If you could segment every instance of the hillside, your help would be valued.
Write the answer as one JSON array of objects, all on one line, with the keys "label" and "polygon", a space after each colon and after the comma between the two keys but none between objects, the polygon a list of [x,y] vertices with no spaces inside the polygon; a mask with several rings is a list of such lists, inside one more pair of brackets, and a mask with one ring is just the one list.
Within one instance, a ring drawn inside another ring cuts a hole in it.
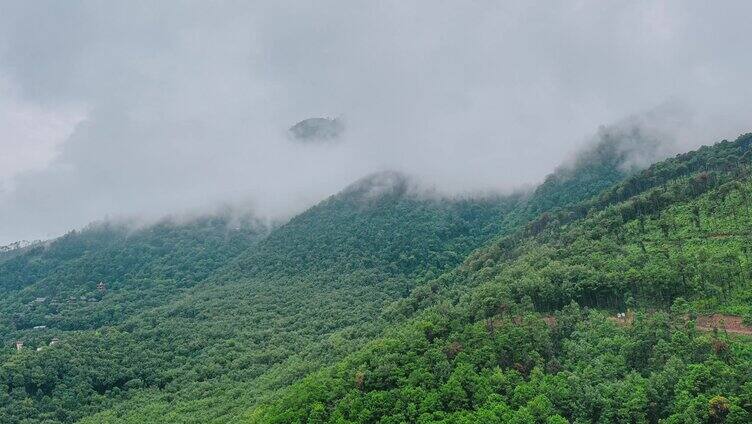
[{"label": "hillside", "polygon": [[408,191],[407,180],[396,174],[379,174],[363,180],[307,211],[273,232],[261,243],[184,298],[131,320],[127,325],[140,338],[149,339],[157,351],[174,353],[153,373],[169,382],[148,384],[165,389],[139,391],[133,401],[122,404],[109,413],[95,416],[94,421],[120,420],[149,421],[168,416],[171,422],[209,421],[222,422],[237,419],[244,408],[272,395],[274,391],[343,356],[379,334],[388,322],[382,313],[383,306],[407,295],[417,283],[456,265],[472,250],[494,236],[504,215],[517,204],[517,197],[454,201],[447,199],[424,198]]},{"label": "hillside", "polygon": [[[171,422],[240,422],[243,410],[320,367],[333,362],[378,336],[386,327],[407,319],[404,303],[413,304],[418,292],[431,292],[421,282],[430,282],[462,262],[470,251],[527,223],[534,215],[527,209],[531,200],[554,206],[557,202],[546,200],[553,190],[493,199],[449,199],[424,195],[399,174],[385,173],[365,178],[280,227],[257,247],[236,261],[194,295],[149,315],[148,319],[132,326],[136,331],[163,322],[154,332],[139,337],[159,339],[169,333],[173,343],[157,350],[181,351],[175,339],[195,347],[189,354],[175,356],[182,363],[166,366],[182,374],[167,390],[137,392],[136,398],[91,418],[90,422],[145,422],[167,417]],[[610,161],[611,166],[583,162],[570,169],[570,175],[578,179],[578,168],[589,174],[586,179],[599,182],[629,174],[620,168],[625,156]],[[555,194],[574,203],[589,192],[578,187],[577,191],[563,188]],[[196,379],[196,370],[210,370],[211,374]]]},{"label": "hillside", "polygon": [[[545,214],[525,228],[479,250],[448,276],[428,284],[429,290],[415,289],[412,301],[399,305],[415,317],[347,358],[287,389],[277,400],[248,412],[247,422],[537,422],[541,423],[590,422],[749,422],[752,417],[750,376],[752,343],[721,332],[702,333],[694,326],[695,313],[722,311],[748,314],[752,265],[750,238],[752,134],[725,142],[661,162],[590,199],[553,214]],[[629,309],[638,313],[625,323],[607,319],[608,315]]]},{"label": "hillside", "polygon": [[[38,244],[17,253],[0,264],[0,336],[4,346],[0,353],[0,373],[3,377],[0,422],[16,422],[25,417],[39,421],[68,422],[85,413],[91,404],[101,403],[105,392],[132,379],[145,359],[135,347],[139,341],[116,327],[128,318],[177,298],[228,261],[256,244],[269,230],[254,219],[219,215],[178,222],[167,220],[142,228],[135,228],[131,225],[104,223],[91,225],[84,230],[72,232],[51,242]],[[25,343],[21,351],[15,351],[15,340]],[[56,340],[61,341],[54,346],[49,345]],[[134,347],[132,351],[121,349]]]},{"label": "hillside", "polygon": [[153,1],[0,1],[0,424],[752,424],[752,86],[749,82],[752,2],[662,1],[459,2],[422,0],[405,2]]},{"label": "hillside", "polygon": [[[31,251],[4,264],[15,273],[4,273],[9,296],[4,301],[8,317],[20,310],[23,318],[3,333],[6,343],[1,370],[6,377],[3,421],[16,422],[25,419],[69,422],[132,397],[145,396],[156,403],[186,401],[186,408],[202,411],[206,406],[198,401],[211,393],[224,401],[228,389],[242,389],[246,397],[239,407],[268,392],[269,386],[284,385],[351,350],[379,332],[385,321],[379,317],[383,304],[406,295],[419,279],[458,264],[469,252],[496,234],[503,215],[517,204],[518,197],[455,201],[423,198],[407,191],[407,182],[402,176],[387,174],[367,178],[271,232],[261,241],[224,253],[200,244],[178,249],[189,240],[209,244],[212,238],[197,227],[154,226],[133,234],[113,227],[96,227],[58,239],[45,250]],[[46,344],[54,337],[60,338],[60,344],[34,353],[35,347]],[[24,339],[24,352],[14,352],[11,341]],[[229,411],[215,408],[208,413],[221,417]],[[106,292],[96,289],[99,281],[107,281]],[[33,325],[47,325],[44,331],[29,329]],[[37,297],[48,297],[36,304]]]},{"label": "hillside", "polygon": [[[4,335],[8,342],[0,369],[4,377],[2,420],[9,422],[121,422],[244,422],[244,412],[259,402],[270,402],[282,390],[311,373],[342,360],[378,337],[426,314],[426,308],[455,299],[494,274],[513,243],[546,234],[559,224],[577,219],[674,178],[658,167],[633,177],[637,168],[625,166],[633,153],[618,147],[619,140],[605,139],[556,173],[532,193],[483,198],[446,198],[421,192],[408,178],[391,172],[369,176],[269,232],[249,231],[246,245],[240,243],[205,264],[204,255],[215,252],[199,243],[213,240],[195,227],[148,227],[138,236],[105,226],[108,236],[96,237],[97,227],[56,240],[47,250],[32,250],[5,262],[18,270],[6,284],[12,294],[7,315],[20,307],[32,309]],[[35,298],[84,297],[88,300],[72,309],[36,312]],[[186,250],[164,251],[177,236],[197,242]],[[61,341],[36,353],[32,348],[48,342],[56,335]],[[9,342],[23,338],[27,345],[17,353]],[[701,156],[685,173],[691,173],[707,159]],[[107,281],[106,296],[96,288],[99,281]],[[31,324],[50,327],[41,332],[28,328]],[[232,234],[223,223],[221,234]],[[138,259],[147,251],[149,260]]]},{"label": "hillside", "polygon": [[140,229],[131,225],[107,223],[93,224],[81,231],[73,231],[51,242],[37,244],[0,263],[0,314],[13,324],[2,333],[6,336],[42,325],[51,329],[72,330],[95,328],[120,322],[126,317],[175,297],[263,238],[269,230],[259,222],[250,218],[238,219],[227,216],[216,216],[196,219],[186,223],[177,223],[167,220]]}]

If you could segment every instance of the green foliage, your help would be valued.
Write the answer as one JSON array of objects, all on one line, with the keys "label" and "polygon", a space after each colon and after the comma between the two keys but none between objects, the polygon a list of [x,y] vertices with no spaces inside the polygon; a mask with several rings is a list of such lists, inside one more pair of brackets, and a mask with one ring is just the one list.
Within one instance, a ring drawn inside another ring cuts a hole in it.
[{"label": "green foliage", "polygon": [[[0,354],[0,373],[3,377],[0,417],[2,422],[70,422],[125,397],[129,390],[162,384],[154,370],[159,368],[160,357],[150,356],[142,340],[120,327],[129,317],[180,297],[192,287],[262,238],[267,230],[255,220],[218,216],[198,219],[185,223],[162,222],[140,229],[114,224],[95,224],[79,232],[72,232],[47,244],[37,246],[0,263],[0,315],[3,319],[0,331],[5,346]],[[16,339],[24,341],[24,350],[17,352],[11,346]]]},{"label": "green foliage", "polygon": [[[387,322],[382,316],[382,306],[409,293],[415,283],[457,265],[472,250],[500,232],[501,218],[518,203],[516,197],[473,200],[426,199],[409,193],[406,179],[383,181],[380,175],[363,181],[288,222],[258,242],[261,231],[248,229],[240,239],[230,222],[159,225],[134,232],[109,226],[96,227],[61,238],[45,249],[17,256],[4,264],[19,270],[8,284],[5,317],[15,317],[5,335],[6,345],[2,358],[19,362],[18,370],[31,373],[36,363],[59,349],[52,345],[36,353],[34,348],[47,345],[53,336],[61,338],[60,346],[76,347],[62,362],[83,364],[82,359],[104,354],[111,359],[106,368],[128,373],[95,387],[91,372],[104,372],[97,363],[63,379],[57,372],[46,386],[8,385],[7,392],[16,394],[2,403],[11,422],[42,417],[66,393],[80,393],[59,407],[63,410],[55,420],[69,423],[102,408],[113,408],[137,422],[156,421],[175,413],[174,421],[201,416],[222,421],[229,415],[351,351],[379,333]],[[97,343],[99,328],[128,335],[116,343]],[[26,344],[23,352],[13,353],[11,342],[22,338]],[[107,281],[105,293],[96,289],[98,281]],[[47,330],[32,330],[36,325],[47,325]],[[179,406],[166,413],[164,405]],[[44,302],[34,302],[35,297],[48,297]],[[29,404],[20,414],[19,403]],[[208,408],[207,403],[225,406]],[[133,369],[132,360],[141,365]]]},{"label": "green foliage", "polygon": [[[716,333],[701,334],[684,320],[694,306],[708,310],[745,310],[749,307],[750,279],[750,197],[752,193],[749,147],[752,137],[746,136],[733,143],[724,142],[656,165],[589,200],[561,210],[475,252],[463,265],[432,284],[433,300],[414,309],[413,318],[329,368],[311,375],[248,415],[248,422],[304,422],[317,404],[317,420],[328,422],[614,422],[748,422],[752,417],[749,389],[752,343]],[[668,312],[638,312],[633,323],[620,325],[607,318],[606,311],[623,311],[627,306]],[[412,296],[425,297],[426,289],[416,287]],[[534,311],[551,314],[545,322]]]},{"label": "green foliage", "polygon": [[[94,224],[82,231],[74,231],[45,245],[41,245],[0,264],[0,313],[13,324],[7,331],[19,331],[42,325],[61,330],[89,329],[117,323],[136,312],[165,302],[212,274],[231,259],[255,244],[268,231],[261,224],[251,219],[239,220],[221,216],[198,219],[182,225],[167,220],[138,230],[124,224]],[[96,288],[99,283],[104,283],[104,289]]]},{"label": "green foliage", "polygon": [[[668,159],[640,172],[630,167],[629,150],[609,139],[558,171],[531,194],[481,199],[451,199],[415,195],[408,180],[392,173],[368,177],[271,231],[251,219],[237,225],[227,217],[206,218],[181,224],[162,223],[135,231],[111,225],[97,225],[49,243],[0,257],[0,331],[6,347],[0,350],[0,423],[272,422],[497,423],[674,422],[749,422],[752,411],[752,346],[744,339],[696,331],[691,320],[696,312],[708,311],[752,315],[750,217],[752,135]],[[607,316],[627,308],[637,312],[633,324],[619,325]],[[20,352],[10,346],[15,339],[26,343]]]}]

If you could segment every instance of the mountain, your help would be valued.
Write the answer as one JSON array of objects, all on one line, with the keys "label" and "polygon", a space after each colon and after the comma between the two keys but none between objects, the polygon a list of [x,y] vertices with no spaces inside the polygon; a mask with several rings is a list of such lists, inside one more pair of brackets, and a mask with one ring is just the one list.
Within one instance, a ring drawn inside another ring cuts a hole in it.
[{"label": "mountain", "polygon": [[[180,300],[135,318],[126,326],[141,339],[149,340],[157,352],[172,352],[169,362],[162,360],[150,374],[165,381],[148,381],[146,385],[165,389],[140,391],[134,399],[91,419],[102,423],[111,420],[154,421],[166,416],[170,422],[204,421],[225,422],[238,417],[244,408],[272,395],[277,388],[283,387],[354,350],[378,334],[389,322],[382,312],[383,306],[409,294],[414,284],[459,264],[466,254],[495,235],[505,213],[514,207],[519,199],[502,197],[468,200],[430,198],[411,191],[409,180],[399,174],[387,173],[367,177],[312,208],[272,232],[265,240]],[[207,408],[206,403],[221,404],[222,408]]]},{"label": "mountain", "polygon": [[749,229],[752,222],[752,134],[665,160],[609,188],[597,196],[545,216],[475,252],[447,278],[429,283],[432,300],[414,316],[334,365],[313,374],[247,414],[247,422],[531,422],[542,423],[591,422],[749,422],[752,418],[750,340],[722,331],[707,332],[695,322],[697,314],[723,312],[750,315],[750,282],[752,278],[752,247]]},{"label": "mountain", "polygon": [[22,253],[27,250],[31,247],[37,244],[42,243],[38,241],[32,242],[25,240],[21,240],[0,247],[0,262],[11,258]]},{"label": "mountain", "polygon": [[[655,162],[666,158],[667,154],[671,149],[666,142],[647,132],[639,124],[626,122],[620,125],[604,126],[600,128],[593,141],[572,158],[561,165],[543,181],[508,219],[515,220],[517,225],[546,213],[554,213],[597,195]],[[505,225],[515,225],[509,222]]]},{"label": "mountain", "polygon": [[[180,343],[195,347],[184,355],[174,355],[175,364],[160,363],[175,380],[164,390],[141,391],[132,399],[90,418],[90,422],[145,422],[166,419],[172,422],[243,422],[242,411],[255,403],[272,398],[277,390],[354,351],[393,324],[403,321],[432,296],[430,284],[461,263],[472,250],[527,223],[529,201],[546,197],[517,195],[483,199],[452,199],[424,193],[407,178],[397,173],[381,173],[365,178],[309,210],[272,232],[259,246],[231,263],[223,272],[179,302],[149,314],[148,319],[131,325],[141,338],[157,340],[169,335],[171,342],[155,350],[181,352]],[[586,191],[570,191],[563,197],[574,202]],[[196,369],[211,369],[213,373],[196,379]],[[158,325],[152,333],[143,330]],[[618,159],[609,163],[620,167]]]},{"label": "mountain", "polygon": [[[128,318],[182,296],[188,289],[212,273],[229,260],[255,245],[269,230],[256,219],[220,215],[183,221],[166,220],[145,227],[108,223],[93,224],[83,230],[71,232],[50,242],[35,244],[0,263],[0,336],[5,347],[0,352],[0,373],[3,377],[0,422],[19,422],[24,416],[36,421],[70,422],[86,413],[88,406],[114,386],[125,383],[141,364],[138,352],[119,351],[119,346],[138,342],[117,328]],[[17,352],[14,345],[18,339],[24,343],[23,349]],[[59,345],[49,346],[53,340],[61,340]]]},{"label": "mountain", "polygon": [[174,223],[168,220],[140,229],[133,229],[130,225],[109,223],[93,224],[81,231],[74,231],[46,244],[36,244],[0,264],[0,313],[5,317],[12,317],[12,326],[4,332],[9,334],[42,325],[53,329],[70,330],[86,329],[115,324],[134,312],[163,302],[208,276],[227,261],[257,243],[269,231],[259,221],[247,218],[240,220],[226,216],[216,216],[197,219],[187,223]]},{"label": "mountain", "polygon": [[306,143],[319,142],[335,139],[339,137],[344,130],[344,124],[339,118],[318,118],[309,118],[299,122],[289,128],[289,132],[297,141]]},{"label": "mountain", "polygon": [[[644,309],[665,309],[683,294],[689,309],[744,314],[744,287],[726,284],[725,297],[714,296],[713,285],[668,290],[681,281],[693,281],[687,266],[683,274],[660,273],[673,263],[675,253],[653,247],[676,236],[657,216],[672,208],[700,208],[700,228],[715,229],[739,204],[711,211],[712,201],[695,205],[699,198],[746,177],[749,136],[672,158],[641,171],[645,156],[654,157],[654,145],[633,134],[629,137],[606,136],[531,192],[481,198],[453,198],[426,192],[404,175],[383,172],[362,179],[283,224],[270,229],[253,218],[206,217],[190,221],[168,221],[136,228],[114,224],[98,224],[0,261],[0,314],[6,347],[0,353],[0,420],[11,423],[62,422],[285,422],[327,420],[348,422],[486,419],[474,414],[491,400],[505,404],[516,415],[520,405],[509,400],[495,381],[483,399],[453,401],[452,396],[433,390],[448,383],[458,366],[466,374],[451,381],[463,387],[476,375],[498,377],[497,366],[512,387],[527,384],[535,365],[555,364],[541,369],[545,379],[558,364],[576,376],[587,375],[563,356],[562,345],[584,343],[544,324],[582,321],[584,337],[628,337],[609,326],[603,315],[630,305]],[[685,264],[702,256],[715,265],[721,256],[705,246],[715,235],[701,238]],[[639,333],[629,343],[652,347],[658,338]],[[554,407],[549,415],[572,420],[575,414]],[[25,343],[20,351],[11,345],[18,339]],[[394,400],[400,412],[383,406]],[[505,342],[483,335],[490,331]],[[644,369],[629,363],[640,376]],[[654,282],[667,280],[657,291]],[[645,233],[636,238],[635,225]],[[631,254],[620,263],[615,257]]]},{"label": "mountain", "polygon": [[[212,391],[222,399],[228,386],[242,387],[250,403],[268,391],[269,386],[284,385],[353,349],[380,331],[386,321],[380,317],[382,305],[407,294],[417,281],[458,264],[470,251],[495,235],[504,214],[516,205],[517,197],[457,200],[423,197],[410,191],[408,180],[397,174],[380,174],[364,179],[267,234],[251,231],[240,246],[233,241],[234,230],[220,219],[215,232],[203,232],[200,222],[184,226],[157,225],[134,232],[108,225],[70,234],[52,243],[48,249],[31,251],[5,264],[3,285],[9,293],[3,312],[11,323],[3,334],[7,346],[2,371],[7,374],[3,420],[14,423],[23,417],[69,422],[132,397],[147,396],[157,403],[187,401],[187,408],[205,409],[195,393]],[[26,343],[22,352],[13,352],[10,343],[21,338]],[[35,353],[35,348],[46,345],[54,336],[61,342]],[[209,412],[223,418],[227,410],[215,409]],[[212,237],[230,244],[212,246]],[[31,401],[33,405],[26,411],[18,405]],[[99,291],[97,283],[106,281],[106,291]],[[49,399],[72,399],[63,404]],[[45,330],[33,330],[38,325],[48,326]]]}]

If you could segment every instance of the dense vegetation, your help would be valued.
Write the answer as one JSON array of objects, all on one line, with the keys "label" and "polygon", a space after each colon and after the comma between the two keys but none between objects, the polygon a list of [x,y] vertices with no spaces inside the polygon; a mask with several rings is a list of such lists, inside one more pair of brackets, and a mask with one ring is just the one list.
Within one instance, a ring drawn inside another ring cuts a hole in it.
[{"label": "dense vegetation", "polygon": [[[407,295],[417,282],[458,264],[468,253],[498,232],[498,222],[518,201],[517,197],[468,200],[429,199],[413,196],[403,176],[380,174],[362,181],[290,221],[190,296],[138,318],[132,325],[135,332],[157,325],[144,336],[165,344],[165,333],[170,335],[170,344],[161,346],[157,350],[174,352],[169,367],[173,382],[159,391],[144,391],[136,398],[92,419],[97,423],[114,419],[136,422],[155,420],[165,417],[174,422],[197,420],[223,422],[238,418],[243,409],[322,366],[340,358],[379,334],[388,321],[381,314],[383,306]],[[193,346],[192,350],[175,349],[180,344]],[[206,408],[207,404],[221,404],[223,408]]]},{"label": "dense vegetation", "polygon": [[540,318],[517,311],[518,315],[486,321],[472,322],[472,315],[464,315],[465,305],[426,316],[420,323],[408,327],[391,337],[380,340],[332,369],[311,376],[283,395],[275,405],[249,414],[249,422],[487,422],[491,423],[654,422],[666,417],[668,422],[749,422],[750,377],[749,364],[750,345],[723,335],[700,334],[665,313],[642,315],[629,327],[622,327],[606,319],[603,314],[571,306],[556,315],[556,326],[551,328]]},{"label": "dense vegetation", "polygon": [[260,240],[268,231],[265,225],[249,217],[236,218],[227,215],[192,220],[188,223],[177,223],[167,220],[139,229],[131,225],[107,223],[94,224],[81,231],[73,231],[45,245],[39,244],[19,255],[0,263],[0,312],[11,328],[1,328],[6,335],[40,326],[64,330],[88,329],[117,323],[136,312],[175,298],[187,288],[206,278],[216,270]]},{"label": "dense vegetation", "polygon": [[[110,422],[581,422],[748,422],[752,411],[752,347],[744,338],[698,331],[692,323],[696,313],[721,312],[752,317],[749,283],[752,278],[750,136],[680,155],[640,171],[635,158],[655,147],[638,134],[602,134],[603,141],[558,170],[533,192],[500,197],[453,199],[418,194],[407,178],[389,172],[368,177],[271,231],[256,220],[207,217],[177,224],[165,222],[139,229],[105,223],[0,257],[0,332],[5,346],[0,352],[0,423]],[[607,317],[630,308],[638,314],[620,322]],[[16,339],[25,341],[19,352],[12,345]]]},{"label": "dense vegetation", "polygon": [[[124,229],[93,227],[12,259],[3,265],[20,270],[7,278],[6,314],[10,328],[2,333],[7,344],[3,354],[3,421],[38,420],[72,422],[95,411],[122,403],[125,410],[145,409],[152,422],[161,419],[165,407],[183,403],[183,420],[201,415],[222,420],[233,410],[251,404],[272,387],[283,386],[341,356],[378,334],[385,322],[379,315],[384,304],[408,294],[417,281],[458,264],[473,249],[498,233],[502,217],[518,203],[519,197],[466,200],[426,199],[411,195],[406,179],[387,173],[367,178],[278,228],[261,241],[235,247],[233,226],[226,222],[217,227],[217,239],[229,244],[212,245],[212,234],[204,234],[193,224],[151,227],[132,233]],[[15,352],[11,345],[16,338],[26,342],[22,352]],[[226,406],[206,411],[207,397]],[[61,342],[37,352],[34,348],[47,345],[56,336]],[[107,281],[106,292],[96,289],[99,281]],[[33,268],[35,277],[20,281]],[[46,325],[48,329],[34,330],[31,326]],[[12,320],[21,311],[23,320]]]},{"label": "dense vegetation", "polygon": [[[752,344],[722,333],[700,334],[692,320],[698,310],[748,312],[752,269],[752,243],[749,236],[752,157],[750,135],[657,164],[594,198],[536,220],[524,229],[476,252],[458,270],[414,290],[412,297],[395,308],[413,319],[332,367],[314,374],[287,390],[275,401],[248,414],[249,422],[519,422],[523,423],[606,422],[749,422],[752,417]],[[640,310],[635,320],[608,320],[607,313],[628,308]]]},{"label": "dense vegetation", "polygon": [[[0,263],[0,334],[4,347],[0,353],[2,382],[0,422],[14,422],[26,418],[33,421],[67,422],[86,414],[89,406],[110,400],[113,388],[138,386],[138,377],[147,368],[139,341],[130,334],[112,327],[134,315],[182,296],[191,287],[241,253],[255,245],[269,230],[252,218],[235,218],[225,215],[178,223],[168,220],[139,229],[123,224],[95,224],[81,231],[72,232],[47,244],[38,244]],[[24,341],[23,351],[15,351],[15,340]],[[51,341],[60,339],[59,343],[51,347]]]}]

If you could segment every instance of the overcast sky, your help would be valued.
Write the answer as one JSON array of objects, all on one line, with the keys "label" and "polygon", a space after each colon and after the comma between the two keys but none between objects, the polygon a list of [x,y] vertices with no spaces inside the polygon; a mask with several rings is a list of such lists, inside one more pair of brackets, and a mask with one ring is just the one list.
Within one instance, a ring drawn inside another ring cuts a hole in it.
[{"label": "overcast sky", "polygon": [[[388,170],[406,171],[448,193],[499,190],[535,183],[595,135],[598,127],[659,110],[670,110],[671,124],[654,123],[684,147],[730,138],[752,129],[752,60],[749,30],[752,2],[664,1],[546,1],[537,6],[528,1],[297,1],[293,2],[49,1],[0,1],[0,242],[50,237],[107,216],[155,216],[210,207],[223,202],[250,204],[262,215],[280,216],[297,212],[372,171]],[[290,140],[285,131],[296,122],[314,116],[342,117],[347,127],[339,143],[300,145]]]}]

